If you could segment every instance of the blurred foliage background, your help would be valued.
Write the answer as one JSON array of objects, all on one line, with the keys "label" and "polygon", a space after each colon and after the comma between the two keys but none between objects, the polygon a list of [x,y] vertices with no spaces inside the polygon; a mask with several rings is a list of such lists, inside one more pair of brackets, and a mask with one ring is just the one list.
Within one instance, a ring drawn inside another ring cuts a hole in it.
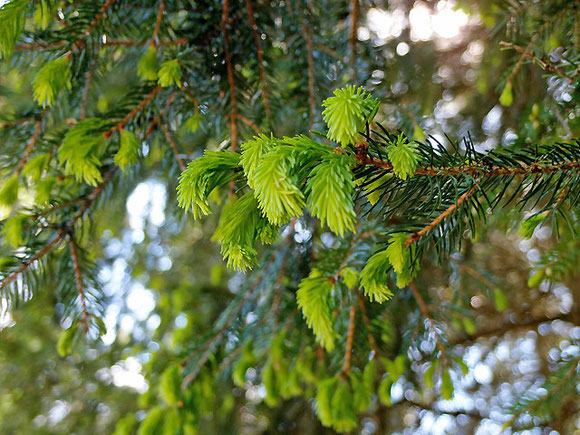
[{"label": "blurred foliage background", "polygon": [[[284,227],[277,243],[260,252],[261,266],[245,275],[227,270],[212,235],[219,221],[214,215],[195,222],[176,206],[176,184],[183,165],[211,150],[237,145],[259,132],[289,135],[325,129],[320,106],[335,88],[349,83],[360,84],[382,102],[377,117],[386,129],[445,143],[470,136],[479,152],[503,147],[524,148],[579,137],[578,86],[580,25],[577,1],[484,0],[392,1],[226,1],[226,20],[222,2],[174,0],[132,2],[121,1],[31,2],[25,8],[26,26],[11,54],[5,51],[0,68],[0,173],[4,187],[19,165],[37,124],[44,129],[29,157],[52,152],[68,129],[86,116],[119,121],[158,88],[138,76],[138,65],[152,46],[162,59],[179,59],[183,80],[180,86],[160,89],[130,121],[128,127],[143,139],[139,161],[128,170],[112,172],[112,159],[105,160],[103,174],[111,174],[101,196],[91,197],[94,187],[73,180],[56,167],[47,170],[54,177],[45,206],[35,198],[36,183],[28,181],[19,191],[19,206],[35,217],[50,209],[50,217],[25,233],[20,251],[10,246],[5,236],[0,247],[0,275],[4,280],[51,239],[86,203],[88,212],[73,224],[89,306],[102,321],[86,334],[75,327],[80,315],[73,253],[64,241],[0,295],[0,432],[13,434],[48,433],[332,433],[317,418],[315,400],[319,380],[342,370],[349,315],[339,315],[337,352],[325,354],[317,347],[295,303],[295,291],[313,262],[362,266],[388,223],[375,216],[361,219],[357,234],[338,239],[306,215]],[[383,305],[359,302],[351,366],[360,374],[374,356],[385,370],[377,371],[376,387],[366,410],[357,414],[354,434],[402,433],[580,433],[578,370],[580,328],[577,220],[558,228],[548,223],[527,234],[517,231],[525,214],[513,206],[493,215],[445,262],[426,257],[415,283]],[[33,81],[44,64],[72,51],[72,87],[58,94],[49,109],[33,102]],[[13,217],[14,207],[0,208],[0,218]],[[211,198],[219,209],[226,194]]]}]

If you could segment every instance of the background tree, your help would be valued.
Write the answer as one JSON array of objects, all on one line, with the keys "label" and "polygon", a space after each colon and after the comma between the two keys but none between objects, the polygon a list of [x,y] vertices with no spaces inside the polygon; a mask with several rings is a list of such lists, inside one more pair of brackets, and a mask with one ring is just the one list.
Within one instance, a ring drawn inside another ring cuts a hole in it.
[{"label": "background tree", "polygon": [[580,151],[576,139],[579,26],[576,1],[301,2],[183,1],[129,2],[119,0],[72,2],[11,0],[0,8],[0,75],[1,139],[0,355],[0,427],[7,432],[226,433],[423,432],[492,433],[550,429],[569,434],[578,429],[578,287],[574,279],[580,253],[577,241]]}]

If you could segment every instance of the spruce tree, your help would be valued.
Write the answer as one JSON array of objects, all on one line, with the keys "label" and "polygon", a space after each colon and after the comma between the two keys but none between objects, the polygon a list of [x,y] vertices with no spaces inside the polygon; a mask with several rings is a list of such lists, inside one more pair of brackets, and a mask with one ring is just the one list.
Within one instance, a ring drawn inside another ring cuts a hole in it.
[{"label": "spruce tree", "polygon": [[[508,1],[404,2],[209,1],[168,0],[136,2],[117,0],[71,2],[9,0],[0,7],[0,236],[0,327],[8,339],[0,347],[0,373],[12,378],[0,395],[7,398],[0,424],[7,432],[27,433],[26,419],[50,414],[19,384],[18,377],[35,378],[41,370],[19,368],[34,335],[49,337],[41,358],[57,358],[63,385],[70,389],[76,366],[92,372],[82,374],[100,386],[79,394],[86,416],[51,389],[45,397],[69,404],[70,418],[33,420],[44,431],[95,430],[125,434],[340,432],[347,433],[435,432],[432,416],[447,415],[446,429],[459,433],[546,428],[569,434],[578,429],[579,295],[575,279],[579,261],[580,132],[577,120],[580,25],[577,1]],[[122,388],[122,369],[134,364],[145,374],[139,398]],[[413,24],[422,13],[432,34]],[[142,308],[146,294],[155,299],[155,307]],[[457,35],[447,35],[453,22],[462,22]],[[22,404],[21,419],[8,420]]]}]

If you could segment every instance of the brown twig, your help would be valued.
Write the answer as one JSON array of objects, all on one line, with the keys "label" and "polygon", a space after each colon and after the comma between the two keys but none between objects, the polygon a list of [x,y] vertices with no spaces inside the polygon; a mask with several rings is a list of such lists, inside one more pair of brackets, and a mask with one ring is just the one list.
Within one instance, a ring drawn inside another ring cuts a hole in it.
[{"label": "brown twig", "polygon": [[86,304],[86,297],[84,289],[78,254],[77,250],[76,243],[73,231],[69,231],[69,242],[74,268],[77,290],[78,291],[81,304],[82,313],[81,322],[84,326],[85,332],[88,332],[88,319],[89,315]]},{"label": "brown twig", "polygon": [[238,113],[237,115],[238,119],[239,119],[250,127],[258,134],[262,134],[262,130],[254,123],[249,119],[243,115]]},{"label": "brown twig", "polygon": [[106,132],[104,134],[105,137],[108,138],[116,131],[122,130],[127,123],[133,118],[149,103],[162,88],[159,84],[128,114],[116,125]]},{"label": "brown twig", "polygon": [[542,58],[537,57],[535,54],[527,50],[522,47],[506,41],[501,41],[499,45],[512,49],[526,57],[536,62],[545,70],[549,71],[567,79],[571,83],[573,82],[574,78],[558,68],[550,62]]},{"label": "brown twig", "polygon": [[235,153],[237,144],[237,107],[235,91],[234,75],[231,55],[229,49],[229,25],[228,21],[229,5],[229,0],[223,0],[222,18],[222,22],[221,24],[224,36],[224,48],[230,94],[231,114],[231,148]]},{"label": "brown twig", "polygon": [[181,170],[182,172],[185,168],[185,165],[182,158],[180,156],[179,150],[171,134],[163,120],[162,119],[159,121],[162,129],[166,137],[172,148]]},{"label": "brown twig", "polygon": [[86,116],[86,107],[89,95],[90,87],[95,70],[97,65],[98,59],[98,51],[93,58],[91,65],[85,76],[86,78],[82,96],[81,101],[80,115],[79,118],[80,120],[84,120]]},{"label": "brown twig", "polygon": [[373,353],[373,358],[378,360],[378,350],[374,336],[372,334],[370,321],[367,315],[365,304],[363,298],[359,292],[357,292],[357,297],[360,310],[362,315],[363,321],[367,330],[367,333],[369,344]]},{"label": "brown twig", "polygon": [[[14,51],[24,51],[42,49],[55,49],[67,45],[68,41],[63,41],[52,43],[43,42],[33,43],[23,43],[15,46]],[[138,40],[108,40],[102,45],[113,47],[131,47],[139,45],[143,45],[143,42]],[[188,43],[187,38],[178,38],[173,40],[158,41],[157,46],[183,45]]]},{"label": "brown twig", "polygon": [[157,41],[160,28],[162,20],[164,8],[164,0],[161,0],[159,6],[158,13],[156,18],[156,22],[152,38],[151,46],[155,48],[158,44],[158,41]]},{"label": "brown twig", "polygon": [[342,376],[347,376],[350,370],[351,359],[354,340],[354,335],[356,323],[356,310],[355,305],[353,300],[350,306],[349,327],[346,345],[346,347]]},{"label": "brown twig", "polygon": [[475,183],[471,189],[460,196],[457,201],[447,208],[447,209],[421,230],[411,235],[405,242],[405,246],[409,246],[430,231],[436,228],[444,219],[448,217],[458,208],[459,208],[466,199],[469,198],[478,187],[478,183]]},{"label": "brown twig", "polygon": [[28,159],[30,153],[34,147],[37,141],[41,131],[42,125],[42,118],[37,121],[37,122],[33,133],[24,152],[23,156],[19,162],[15,171],[15,175],[20,175],[21,172]]},{"label": "brown twig", "polygon": [[306,18],[302,16],[302,30],[305,42],[306,48],[308,67],[308,81],[309,103],[309,136],[312,136],[311,130],[313,129],[314,121],[315,92],[314,60],[313,57],[313,48],[311,39],[308,27],[306,22]]},{"label": "brown twig", "polygon": [[84,40],[87,38],[98,23],[104,16],[114,0],[107,0],[103,5],[101,9],[87,28],[84,33],[84,36],[73,44],[69,53],[69,56],[75,49],[80,47],[80,46],[84,45]]},{"label": "brown twig", "polygon": [[443,360],[446,367],[449,367],[449,359],[446,352],[445,348],[442,342],[438,332],[436,329],[428,308],[416,285],[413,280],[409,285],[414,296],[418,304],[420,310],[423,316],[427,321],[428,325],[430,329],[433,333],[436,341],[436,345],[440,352]]},{"label": "brown twig", "polygon": [[262,91],[264,103],[265,110],[267,118],[270,119],[271,115],[269,103],[268,99],[267,86],[263,64],[263,51],[261,46],[261,42],[259,34],[257,25],[255,21],[253,8],[252,5],[251,0],[246,0],[246,4],[250,22],[251,27],[254,39],[256,45],[258,70],[260,80],[262,84]]},{"label": "brown twig", "polygon": [[356,69],[355,67],[356,63],[356,46],[358,37],[357,34],[358,27],[359,7],[359,0],[351,0],[350,3],[351,17],[350,28],[349,43],[351,54],[351,70],[352,80],[355,84],[357,82]]},{"label": "brown twig", "polygon": [[14,281],[19,275],[25,271],[35,262],[43,257],[49,252],[50,252],[57,243],[62,240],[65,233],[61,232],[53,238],[51,242],[46,245],[32,257],[21,265],[20,268],[15,271],[1,282],[0,283],[0,290],[2,290]]}]

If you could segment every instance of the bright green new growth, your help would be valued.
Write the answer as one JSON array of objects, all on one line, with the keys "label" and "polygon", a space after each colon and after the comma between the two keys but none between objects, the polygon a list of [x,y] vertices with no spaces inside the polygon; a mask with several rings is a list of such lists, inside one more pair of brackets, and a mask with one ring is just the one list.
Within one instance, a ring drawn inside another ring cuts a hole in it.
[{"label": "bright green new growth", "polygon": [[6,220],[2,229],[2,234],[8,244],[15,248],[17,248],[22,244],[24,223],[28,217],[25,215],[16,215]]},{"label": "bright green new growth", "polygon": [[48,163],[50,158],[48,153],[42,153],[28,160],[22,171],[22,175],[28,178],[32,182],[37,182],[41,178],[44,171]]},{"label": "bright green new growth", "polygon": [[308,207],[314,216],[320,219],[322,225],[327,225],[336,234],[342,237],[346,231],[354,230],[356,219],[353,200],[354,188],[354,178],[350,168],[355,162],[353,157],[347,155],[332,153],[322,159],[321,163],[314,168],[307,183]]},{"label": "bright green new growth", "polygon": [[377,178],[367,185],[364,190],[368,200],[371,205],[375,205],[380,199],[383,194],[380,188],[386,182],[393,177],[393,174],[387,173]]},{"label": "bright green new growth", "polygon": [[280,145],[262,157],[259,163],[254,170],[254,180],[259,180],[255,185],[255,194],[260,208],[269,221],[275,225],[283,224],[293,217],[301,215],[305,204],[304,195],[292,177],[291,169],[296,159],[293,154],[294,148],[287,145]]},{"label": "bright green new growth", "polygon": [[139,61],[137,71],[138,75],[142,80],[147,81],[158,80],[158,74],[159,64],[157,56],[157,51],[154,47],[150,47],[147,52],[143,55]]},{"label": "bright green new growth", "polygon": [[279,141],[272,136],[269,138],[265,135],[261,134],[246,142],[241,145],[241,150],[242,150],[240,162],[247,178],[248,184],[251,188],[255,188],[258,183],[256,179],[256,170],[261,161],[262,157],[278,145]]},{"label": "bright green new growth", "polygon": [[359,133],[364,127],[365,123],[373,116],[378,106],[378,101],[364,91],[361,87],[357,88],[348,84],[345,88],[335,89],[334,96],[326,99],[323,103],[324,108],[323,116],[328,128],[328,138],[344,146],[355,143],[363,139]]},{"label": "bright green new growth", "polygon": [[381,251],[371,256],[362,270],[360,276],[360,280],[364,293],[369,298],[370,302],[374,301],[381,303],[391,298],[393,294],[387,285],[387,271],[389,268],[389,259],[386,251]]},{"label": "bright green new growth", "polygon": [[262,217],[258,208],[258,204],[252,192],[248,192],[239,199],[233,199],[225,206],[220,218],[220,222],[213,237],[221,243],[221,252],[229,267],[242,272],[258,264],[257,255],[257,245],[256,241],[262,228],[270,224]]},{"label": "bright green new growth", "polygon": [[13,0],[5,4],[0,9],[0,59],[11,56],[14,50],[14,47],[24,27],[26,20],[26,10],[28,2],[24,0]]},{"label": "bright green new growth", "polygon": [[160,390],[161,396],[166,403],[171,406],[178,405],[182,399],[181,395],[181,386],[182,376],[181,371],[178,365],[172,365],[163,372],[160,379]]},{"label": "bright green new growth", "polygon": [[129,166],[138,161],[140,144],[138,139],[134,133],[123,128],[120,132],[120,146],[118,151],[114,157],[114,163],[120,167],[124,171]]},{"label": "bright green new growth", "polygon": [[64,138],[58,153],[60,163],[64,166],[65,174],[74,176],[77,181],[86,183],[95,186],[103,180],[99,168],[101,164],[100,158],[104,150],[105,140],[102,132],[107,128],[108,122],[95,118],[89,118],[80,122],[74,127],[68,131]]},{"label": "bright green new growth", "polygon": [[404,245],[409,235],[403,233],[395,233],[392,237],[389,245],[385,251],[389,261],[397,275],[397,287],[402,288],[409,284],[417,271],[418,267],[412,268],[412,248]]},{"label": "bright green new growth", "polygon": [[400,134],[397,139],[396,143],[392,142],[387,148],[388,157],[393,167],[393,171],[396,176],[404,180],[414,175],[419,159],[417,151],[417,145],[413,143],[407,143],[407,138],[402,134]]},{"label": "bright green new growth", "polygon": [[339,379],[331,401],[332,417],[332,426],[336,431],[341,433],[353,430],[358,424],[358,420],[354,410],[353,401],[353,396],[349,386],[345,380]]},{"label": "bright green new growth", "polygon": [[53,104],[59,92],[64,88],[71,89],[71,73],[68,57],[63,57],[46,63],[38,73],[33,81],[34,94],[34,98],[38,103],[44,107],[49,106]]},{"label": "bright green new growth", "polygon": [[513,94],[511,81],[508,81],[505,86],[500,96],[499,101],[502,106],[508,107],[512,105],[513,101]]},{"label": "bright green new growth", "polygon": [[332,313],[330,305],[331,301],[332,285],[328,277],[322,276],[318,270],[313,269],[308,277],[303,279],[300,284],[297,293],[297,303],[303,314],[309,327],[314,332],[317,342],[329,352],[334,348],[335,334],[333,328]]},{"label": "bright green new growth", "polygon": [[518,232],[520,236],[527,239],[531,238],[537,226],[543,222],[549,212],[545,212],[536,214],[529,217],[522,221]]},{"label": "bright green new growth", "polygon": [[8,206],[12,206],[18,199],[18,195],[20,184],[17,175],[13,175],[5,179],[3,184],[0,190],[0,205]]},{"label": "bright green new growth", "polygon": [[51,198],[51,192],[53,187],[57,180],[55,176],[49,176],[39,181],[36,185],[35,198],[35,202],[42,205],[49,203]]},{"label": "bright green new growth", "polygon": [[203,215],[207,215],[211,213],[208,201],[208,196],[215,188],[224,184],[232,180],[235,176],[234,169],[239,166],[240,155],[228,151],[222,152],[210,151],[206,151],[202,157],[190,162],[179,178],[179,183],[177,189],[178,194],[177,198],[179,207],[183,208],[187,211],[190,209],[195,219],[199,219]]},{"label": "bright green new growth", "polygon": [[176,59],[164,62],[159,70],[158,75],[158,83],[163,87],[168,87],[173,85],[180,86],[181,84],[181,71],[179,61]]},{"label": "bright green new growth", "polygon": [[188,132],[195,133],[199,128],[200,120],[200,116],[197,112],[187,119],[184,125],[185,130],[190,131]]}]

